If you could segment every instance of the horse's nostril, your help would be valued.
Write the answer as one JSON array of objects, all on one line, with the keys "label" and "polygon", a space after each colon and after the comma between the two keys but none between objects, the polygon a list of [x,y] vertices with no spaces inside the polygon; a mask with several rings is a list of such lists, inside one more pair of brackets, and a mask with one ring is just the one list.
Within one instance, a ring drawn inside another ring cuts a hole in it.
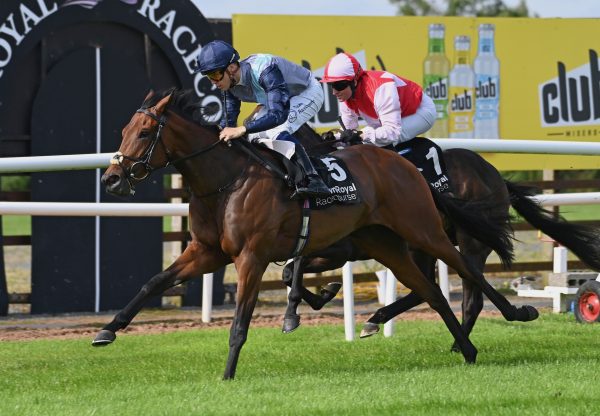
[{"label": "horse's nostril", "polygon": [[112,174],[114,175],[103,176],[102,179],[103,184],[108,187],[112,187],[119,183],[120,179],[120,175]]}]

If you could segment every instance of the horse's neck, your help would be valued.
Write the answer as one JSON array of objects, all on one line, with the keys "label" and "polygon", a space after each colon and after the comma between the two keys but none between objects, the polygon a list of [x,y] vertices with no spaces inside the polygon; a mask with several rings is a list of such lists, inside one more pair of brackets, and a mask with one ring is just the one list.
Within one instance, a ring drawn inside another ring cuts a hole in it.
[{"label": "horse's neck", "polygon": [[[194,194],[198,196],[218,194],[220,189],[231,187],[235,181],[245,169],[246,159],[242,153],[229,147],[222,141],[208,150],[181,162],[176,167],[184,178]],[[172,149],[174,159],[187,157],[218,142],[218,131],[186,122],[188,124],[172,128],[177,137]]]}]

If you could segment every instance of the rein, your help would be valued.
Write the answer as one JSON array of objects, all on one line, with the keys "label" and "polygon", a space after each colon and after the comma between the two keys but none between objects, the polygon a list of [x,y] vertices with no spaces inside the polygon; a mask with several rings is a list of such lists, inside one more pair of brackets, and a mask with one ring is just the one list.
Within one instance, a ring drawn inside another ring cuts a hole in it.
[{"label": "rein", "polygon": [[307,147],[307,149],[311,149],[318,148],[328,145],[330,146],[331,145],[336,144],[334,143],[344,142],[344,139],[334,139],[336,140],[324,141],[320,143],[313,144]]}]

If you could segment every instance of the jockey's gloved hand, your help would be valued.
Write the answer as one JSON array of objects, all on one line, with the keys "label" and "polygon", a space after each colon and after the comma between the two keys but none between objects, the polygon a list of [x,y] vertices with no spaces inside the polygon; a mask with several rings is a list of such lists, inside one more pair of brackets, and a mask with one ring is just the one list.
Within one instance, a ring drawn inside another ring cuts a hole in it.
[{"label": "jockey's gloved hand", "polygon": [[342,131],[342,132],[340,136],[341,141],[342,141],[350,145],[353,145],[362,143],[362,141],[361,132],[357,130],[353,129],[349,129]]},{"label": "jockey's gloved hand", "polygon": [[321,135],[321,137],[323,141],[335,141],[336,139],[334,132],[335,131],[327,131]]}]

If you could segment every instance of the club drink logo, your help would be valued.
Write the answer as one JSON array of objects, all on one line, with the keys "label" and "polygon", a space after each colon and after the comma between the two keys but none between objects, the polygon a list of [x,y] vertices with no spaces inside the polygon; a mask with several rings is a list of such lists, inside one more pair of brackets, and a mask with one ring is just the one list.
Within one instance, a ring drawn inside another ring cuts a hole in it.
[{"label": "club drink logo", "polygon": [[541,123],[543,127],[577,126],[598,124],[600,117],[600,64],[596,50],[589,49],[589,62],[568,72],[563,62],[557,62],[557,68],[558,76],[540,85],[538,89],[541,115]]}]

